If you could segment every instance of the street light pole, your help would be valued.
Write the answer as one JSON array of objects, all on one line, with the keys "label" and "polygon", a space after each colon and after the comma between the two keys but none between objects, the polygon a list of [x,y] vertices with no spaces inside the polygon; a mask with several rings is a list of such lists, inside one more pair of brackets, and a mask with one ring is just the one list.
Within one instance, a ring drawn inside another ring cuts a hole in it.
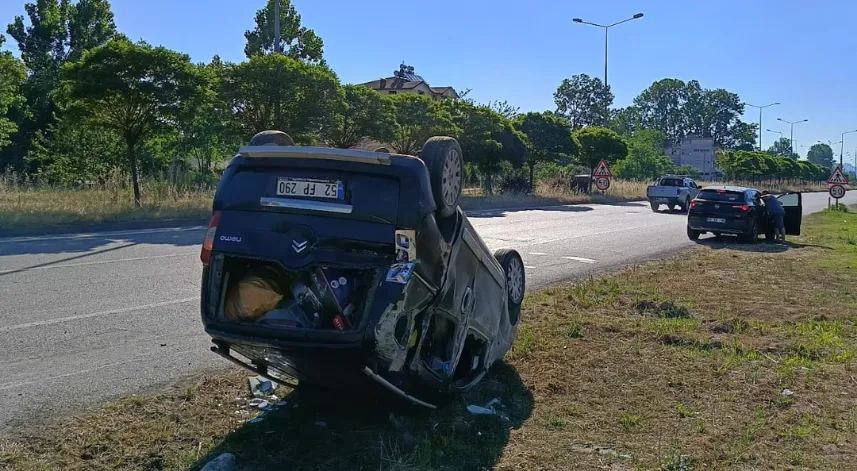
[{"label": "street light pole", "polygon": [[759,151],[763,151],[762,142],[762,110],[767,107],[778,105],[781,103],[776,102],[761,106],[754,105],[747,103],[743,103],[747,106],[753,107],[759,109]]},{"label": "street light pole", "polygon": [[841,137],[841,141],[840,162],[839,164],[841,168],[844,164],[843,162],[844,142],[844,138],[846,134],[854,133],[857,132],[857,130],[853,130],[851,131],[847,131],[842,133]]},{"label": "street light pole", "polygon": [[274,34],[275,38],[274,49],[275,53],[280,53],[281,41],[281,25],[280,16],[281,0],[275,0],[274,5]]},{"label": "street light pole", "polygon": [[[607,90],[608,80],[608,32],[609,28],[637,19],[641,18],[645,15],[642,13],[637,13],[630,18],[608,25],[603,25],[585,21],[580,18],[573,18],[572,22],[595,26],[604,29],[605,34],[604,65],[604,89]],[[609,120],[609,104],[605,102],[604,126],[607,127]]]},{"label": "street light pole", "polygon": [[791,154],[794,154],[793,135],[793,128],[794,124],[796,124],[809,121],[807,120],[809,119],[805,119],[798,121],[792,122],[785,120],[781,118],[777,118],[778,121],[784,122],[790,124],[790,150]]}]

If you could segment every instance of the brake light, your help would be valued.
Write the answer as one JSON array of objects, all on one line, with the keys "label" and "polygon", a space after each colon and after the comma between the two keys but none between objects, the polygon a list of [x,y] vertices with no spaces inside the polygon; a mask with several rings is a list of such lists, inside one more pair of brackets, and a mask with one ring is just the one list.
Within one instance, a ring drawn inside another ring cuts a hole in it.
[{"label": "brake light", "polygon": [[696,200],[692,200],[690,204],[691,209],[692,208],[695,208],[698,204]]},{"label": "brake light", "polygon": [[207,267],[209,264],[215,238],[215,234],[220,221],[221,212],[218,211],[213,212],[203,240],[200,258],[203,266]]},{"label": "brake light", "polygon": [[744,212],[748,212],[750,210],[750,206],[745,204],[746,205],[734,205],[733,208],[740,209]]}]

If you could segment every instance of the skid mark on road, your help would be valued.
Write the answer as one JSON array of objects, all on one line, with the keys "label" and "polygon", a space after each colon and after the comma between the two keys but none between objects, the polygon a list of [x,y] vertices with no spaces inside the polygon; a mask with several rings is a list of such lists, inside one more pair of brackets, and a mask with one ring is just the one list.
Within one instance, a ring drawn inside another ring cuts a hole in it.
[{"label": "skid mark on road", "polygon": [[161,307],[190,302],[199,302],[199,297],[187,298],[144,305],[85,314],[22,324],[0,327],[0,333],[3,333],[27,328],[58,324],[78,320],[96,317],[120,314],[130,312]]}]

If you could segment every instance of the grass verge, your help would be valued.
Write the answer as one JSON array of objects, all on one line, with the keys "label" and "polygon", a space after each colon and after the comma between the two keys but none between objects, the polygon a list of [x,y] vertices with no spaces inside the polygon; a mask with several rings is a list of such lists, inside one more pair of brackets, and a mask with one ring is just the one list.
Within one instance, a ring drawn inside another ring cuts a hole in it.
[{"label": "grass verge", "polygon": [[[142,200],[140,208],[135,206],[131,189],[116,182],[109,184],[105,187],[82,190],[70,190],[39,186],[17,184],[13,179],[0,176],[0,230],[40,228],[53,226],[142,221],[189,218],[204,219],[209,216],[214,189],[199,187],[178,187],[163,181],[147,181],[142,184]],[[461,202],[462,207],[469,210],[501,208],[520,208],[553,205],[645,200],[646,183],[616,180],[605,194],[591,195],[574,194],[566,189],[552,188],[545,184],[539,185],[535,195],[503,195],[485,196],[480,189],[467,190]],[[825,191],[823,185],[768,182],[760,185],[773,191]]]},{"label": "grass verge", "polygon": [[[355,405],[343,394],[336,402],[314,401],[297,393],[285,397],[289,405],[252,425],[244,372],[234,371],[200,378],[184,387],[149,396],[131,396],[51,426],[0,439],[0,470],[133,470],[196,469],[225,450],[236,454],[240,469],[617,469],[853,469],[857,454],[857,214],[827,211],[807,218],[804,236],[787,245],[702,244],[688,255],[529,294],[517,341],[504,364],[474,391],[437,412],[393,417],[373,407]],[[466,404],[484,404],[497,396],[508,418],[469,415]]]}]

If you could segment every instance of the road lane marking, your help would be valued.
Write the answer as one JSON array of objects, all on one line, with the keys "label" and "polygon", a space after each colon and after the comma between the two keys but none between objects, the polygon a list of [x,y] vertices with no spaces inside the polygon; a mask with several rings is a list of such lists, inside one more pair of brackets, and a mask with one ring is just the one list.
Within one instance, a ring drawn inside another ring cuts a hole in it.
[{"label": "road lane marking", "polygon": [[56,324],[96,317],[119,314],[141,310],[180,304],[194,301],[199,303],[199,297],[187,298],[144,305],[111,310],[65,317],[9,326],[0,327],[0,333],[2,333],[29,328]]},{"label": "road lane marking", "polygon": [[10,270],[0,271],[0,275],[17,272],[22,272],[38,270],[73,267],[76,267],[114,263],[145,260],[165,258],[181,256],[194,255],[198,254],[198,252],[185,252],[174,254],[168,254],[152,256],[117,259],[102,261],[84,262],[68,264],[62,264],[46,266],[40,266],[29,268],[25,268]]},{"label": "road lane marking", "polygon": [[531,266],[526,266],[525,264],[525,268],[528,269],[534,269],[537,267]]},{"label": "road lane marking", "polygon": [[529,255],[539,256],[543,256],[547,254],[546,253],[538,252],[530,252]]},{"label": "road lane marking", "polygon": [[576,261],[584,263],[595,263],[595,260],[587,258],[570,256],[565,256],[564,259]]},{"label": "road lane marking", "polygon": [[0,238],[0,243],[12,243],[61,240],[71,240],[78,239],[82,240],[96,238],[109,238],[118,236],[167,233],[174,232],[179,232],[198,231],[205,230],[206,226],[201,226],[186,227],[164,228],[136,230],[84,233],[63,235],[47,236],[30,236],[22,237]]}]

